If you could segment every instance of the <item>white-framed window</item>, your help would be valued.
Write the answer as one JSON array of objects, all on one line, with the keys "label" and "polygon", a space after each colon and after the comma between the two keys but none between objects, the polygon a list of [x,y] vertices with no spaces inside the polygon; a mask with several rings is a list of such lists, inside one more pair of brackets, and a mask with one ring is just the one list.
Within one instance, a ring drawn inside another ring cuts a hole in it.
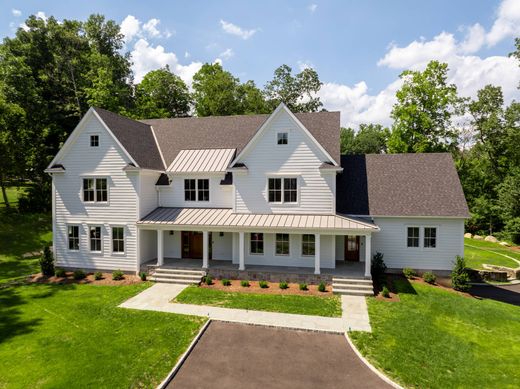
[{"label": "white-framed window", "polygon": [[207,202],[210,200],[210,196],[209,179],[185,179],[184,183],[185,201],[200,201]]},{"label": "white-framed window", "polygon": [[90,146],[93,147],[98,147],[99,145],[99,135],[90,135]]},{"label": "white-framed window", "polygon": [[424,227],[424,248],[436,248],[437,232],[437,228],[435,227]]},{"label": "white-framed window", "polygon": [[276,234],[275,243],[275,255],[289,255],[290,253],[290,243],[289,234],[282,233],[278,233]]},{"label": "white-framed window", "polygon": [[108,178],[83,178],[83,202],[108,202]]},{"label": "white-framed window", "polygon": [[102,241],[101,226],[89,226],[89,235],[90,247],[90,251],[95,252],[101,252],[102,250]]},{"label": "white-framed window", "polygon": [[303,234],[302,237],[302,256],[314,256],[315,254],[315,235],[313,234]]},{"label": "white-framed window", "polygon": [[420,235],[420,228],[418,227],[407,227],[407,247],[415,247],[415,248],[419,247],[420,238],[419,233]]},{"label": "white-framed window", "polygon": [[298,179],[295,177],[269,177],[268,180],[268,201],[271,203],[298,203]]},{"label": "white-framed window", "polygon": [[68,228],[68,246],[69,250],[71,250],[75,251],[79,250],[80,241],[79,236],[79,226],[77,225],[69,225]]},{"label": "white-framed window", "polygon": [[112,227],[112,252],[115,253],[124,253],[125,251],[124,227],[119,226],[117,227]]},{"label": "white-framed window", "polygon": [[264,240],[263,233],[251,233],[250,236],[250,254],[260,255],[264,254]]},{"label": "white-framed window", "polygon": [[278,132],[277,135],[277,144],[280,145],[287,145],[288,143],[288,132]]}]

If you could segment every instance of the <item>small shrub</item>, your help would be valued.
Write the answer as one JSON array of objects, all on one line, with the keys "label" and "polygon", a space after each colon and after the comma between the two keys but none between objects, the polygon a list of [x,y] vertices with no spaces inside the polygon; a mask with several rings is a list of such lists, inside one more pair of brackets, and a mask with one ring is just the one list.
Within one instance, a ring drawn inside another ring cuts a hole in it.
[{"label": "small shrub", "polygon": [[94,275],[94,279],[97,280],[101,280],[103,278],[103,274],[102,273],[98,271],[99,272],[95,272]]},{"label": "small shrub", "polygon": [[414,269],[408,268],[403,268],[403,273],[404,275],[407,279],[411,279],[417,276],[417,274]]},{"label": "small shrub", "polygon": [[386,285],[384,285],[382,289],[382,292],[381,293],[383,297],[388,298],[390,297],[390,292]]},{"label": "small shrub", "polygon": [[39,261],[40,266],[42,274],[49,277],[55,275],[54,260],[54,258],[49,246],[45,246],[42,254]]},{"label": "small shrub", "polygon": [[283,290],[287,289],[289,287],[287,282],[283,281],[279,283],[279,288]]},{"label": "small shrub", "polygon": [[86,278],[86,273],[82,270],[76,270],[73,272],[73,276],[74,280],[81,280],[85,278]]},{"label": "small shrub", "polygon": [[436,276],[433,272],[429,271],[423,274],[423,277],[424,281],[430,284],[435,284],[436,280]]},{"label": "small shrub", "polygon": [[261,281],[259,281],[259,287],[262,288],[268,288],[269,286],[267,281],[263,280]]},{"label": "small shrub", "polygon": [[207,285],[212,285],[213,283],[213,278],[209,275],[207,275],[203,277],[203,282]]},{"label": "small shrub", "polygon": [[303,291],[307,291],[308,289],[308,285],[305,283],[300,283],[299,285],[299,289]]},{"label": "small shrub", "polygon": [[451,274],[452,285],[453,289],[464,292],[469,290],[470,286],[469,284],[470,278],[466,266],[465,261],[463,257],[457,256],[454,267]]},{"label": "small shrub", "polygon": [[322,280],[318,286],[318,291],[322,292],[326,292],[326,285]]},{"label": "small shrub", "polygon": [[122,280],[124,278],[124,274],[121,270],[117,270],[112,273],[112,280],[117,280],[115,281]]},{"label": "small shrub", "polygon": [[64,269],[60,268],[56,268],[55,271],[55,276],[58,277],[65,277],[66,275],[66,271]]},{"label": "small shrub", "polygon": [[146,281],[147,279],[147,273],[145,272],[140,272],[139,274],[140,278],[142,281]]},{"label": "small shrub", "polygon": [[371,273],[372,277],[375,281],[380,282],[384,280],[387,267],[383,259],[383,254],[378,252],[374,255],[372,260],[371,263]]},{"label": "small shrub", "polygon": [[222,279],[221,282],[223,286],[229,286],[231,285],[231,281],[228,279]]},{"label": "small shrub", "polygon": [[249,281],[247,280],[242,280],[240,283],[242,287],[249,287],[250,285]]}]

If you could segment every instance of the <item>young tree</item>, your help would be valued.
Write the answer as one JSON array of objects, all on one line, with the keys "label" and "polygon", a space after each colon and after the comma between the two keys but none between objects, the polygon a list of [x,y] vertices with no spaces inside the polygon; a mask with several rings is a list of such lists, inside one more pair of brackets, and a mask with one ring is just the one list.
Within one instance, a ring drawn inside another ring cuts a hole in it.
[{"label": "young tree", "polygon": [[354,146],[355,137],[355,133],[354,129],[341,127],[340,132],[340,150],[341,154],[345,155],[352,154],[352,150]]},{"label": "young tree", "polygon": [[307,68],[303,70],[295,76],[292,75],[292,68],[284,64],[275,70],[274,77],[265,87],[264,92],[271,109],[272,110],[282,102],[293,112],[316,112],[323,106],[317,94],[321,87],[322,83],[319,79],[317,72],[311,68]]},{"label": "young tree", "polygon": [[190,109],[191,99],[188,88],[182,79],[171,72],[168,66],[164,68],[152,71],[146,74],[140,84],[136,85],[136,104],[134,114],[137,118],[142,119],[180,117],[188,116]]},{"label": "young tree", "polygon": [[357,133],[356,134],[352,128],[342,128],[340,133],[341,151],[342,154],[358,155],[367,154],[378,154],[386,152],[387,149],[386,144],[390,133],[388,129],[378,124],[361,124]]},{"label": "young tree", "polygon": [[239,99],[241,102],[241,108],[240,110],[241,114],[263,114],[271,112],[270,108],[265,99],[261,90],[256,87],[255,83],[251,80],[239,85],[238,90]]},{"label": "young tree", "polygon": [[404,83],[400,90],[396,93],[397,102],[394,106],[391,115],[394,121],[388,145],[389,152],[394,153],[435,152],[451,150],[456,146],[457,134],[452,123],[452,117],[463,112],[462,100],[457,96],[457,89],[455,85],[447,83],[448,65],[437,61],[431,61],[424,71],[404,71],[400,76]]}]

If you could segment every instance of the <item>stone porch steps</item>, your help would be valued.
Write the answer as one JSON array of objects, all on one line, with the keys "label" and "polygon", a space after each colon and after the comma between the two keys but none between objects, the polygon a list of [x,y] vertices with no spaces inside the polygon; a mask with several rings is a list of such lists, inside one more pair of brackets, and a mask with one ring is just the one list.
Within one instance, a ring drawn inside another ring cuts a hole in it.
[{"label": "stone porch steps", "polygon": [[372,280],[366,279],[349,278],[339,277],[333,277],[332,281],[332,285],[333,293],[338,294],[347,295],[366,296],[373,295],[373,285]]},{"label": "stone porch steps", "polygon": [[177,284],[198,284],[201,280],[201,279],[205,274],[205,272],[200,270],[195,270],[175,268],[170,268],[158,267],[151,271],[150,280],[156,282],[168,283]]}]

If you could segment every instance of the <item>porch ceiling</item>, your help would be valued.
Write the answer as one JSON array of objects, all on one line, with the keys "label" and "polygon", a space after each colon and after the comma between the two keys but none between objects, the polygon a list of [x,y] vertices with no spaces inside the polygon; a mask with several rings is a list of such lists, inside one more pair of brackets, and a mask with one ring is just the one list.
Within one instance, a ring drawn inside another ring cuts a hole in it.
[{"label": "porch ceiling", "polygon": [[232,229],[239,230],[255,228],[262,229],[310,230],[341,231],[355,231],[367,233],[378,231],[379,227],[372,223],[339,215],[281,214],[243,214],[233,213],[232,209],[220,208],[171,208],[159,207],[137,222],[137,226],[157,225],[187,227],[215,227],[221,229]]}]

